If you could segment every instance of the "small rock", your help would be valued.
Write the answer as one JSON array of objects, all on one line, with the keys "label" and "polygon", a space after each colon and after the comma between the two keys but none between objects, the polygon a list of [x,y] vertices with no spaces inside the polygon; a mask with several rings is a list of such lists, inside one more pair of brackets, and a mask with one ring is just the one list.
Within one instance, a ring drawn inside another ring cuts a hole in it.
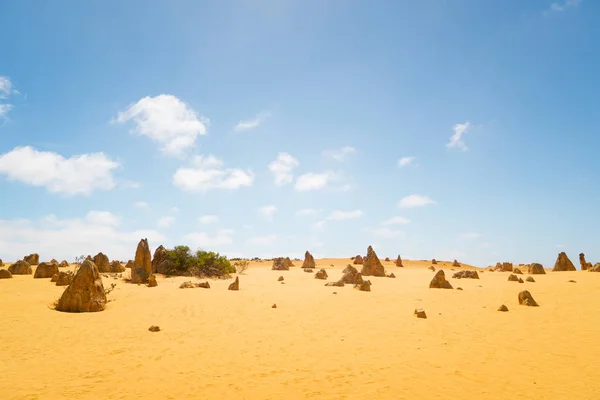
[{"label": "small rock", "polygon": [[502,304],[498,309],[498,311],[505,312],[509,311],[509,310],[506,305]]},{"label": "small rock", "polygon": [[12,277],[12,273],[6,269],[0,269],[0,279],[11,279]]},{"label": "small rock", "polygon": [[385,277],[392,278],[396,278],[396,276],[392,273],[391,273]]},{"label": "small rock", "polygon": [[278,281],[281,281],[279,282],[284,281],[284,277],[282,276],[281,275],[278,279]]},{"label": "small rock", "polygon": [[523,274],[521,270],[518,268],[514,268],[513,271],[514,274]]},{"label": "small rock", "polygon": [[523,305],[537,307],[538,305],[536,301],[533,298],[529,291],[525,290],[518,294],[518,300],[520,305]]},{"label": "small rock", "polygon": [[337,295],[337,292],[333,292],[334,295]]},{"label": "small rock", "polygon": [[159,326],[153,326],[155,325],[151,326],[150,326],[148,330],[151,332],[159,332],[161,330]]},{"label": "small rock", "polygon": [[235,281],[231,284],[229,285],[228,290],[238,291],[239,289],[239,277],[236,277]]},{"label": "small rock", "polygon": [[528,282],[535,282],[535,279],[533,277],[529,276],[526,278],[527,283]]},{"label": "small rock", "polygon": [[427,319],[427,316],[424,310],[422,309],[415,309],[414,312],[414,316],[415,314],[417,318],[420,318]]},{"label": "small rock", "polygon": [[436,271],[435,267],[431,266],[427,268],[432,271]]},{"label": "small rock", "polygon": [[272,308],[277,308],[277,306],[278,305],[274,304],[273,303]]},{"label": "small rock", "polygon": [[371,290],[370,291],[371,282],[367,280],[368,281],[363,281],[363,282],[359,284],[355,284],[355,286],[354,287],[358,289],[360,291],[366,291],[370,292]]},{"label": "small rock", "polygon": [[154,287],[158,286],[158,284],[157,282],[154,274],[153,274],[148,277],[147,287]]},{"label": "small rock", "polygon": [[55,283],[57,282],[58,278],[58,274],[54,274],[52,277],[50,282]]},{"label": "small rock", "polygon": [[320,269],[315,275],[315,279],[320,279],[324,280],[328,278],[328,275],[325,269]]},{"label": "small rock", "polygon": [[568,283],[578,283],[574,280],[569,280]]},{"label": "small rock", "polygon": [[460,291],[464,290],[460,287],[457,287],[456,291],[457,290],[462,290]]},{"label": "small rock", "polygon": [[439,270],[435,275],[430,283],[429,288],[451,289],[452,289],[452,285],[445,279],[445,275],[443,270]]},{"label": "small rock", "polygon": [[508,281],[513,281],[517,282],[519,281],[519,277],[516,276],[518,275],[510,274],[508,278]]}]

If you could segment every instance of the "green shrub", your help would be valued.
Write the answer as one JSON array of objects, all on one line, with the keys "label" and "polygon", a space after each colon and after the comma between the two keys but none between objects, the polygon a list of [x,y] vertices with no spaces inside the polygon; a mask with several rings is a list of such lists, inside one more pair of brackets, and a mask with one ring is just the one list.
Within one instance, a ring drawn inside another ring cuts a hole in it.
[{"label": "green shrub", "polygon": [[175,248],[167,250],[167,255],[168,265],[165,271],[167,275],[190,276],[209,277],[221,277],[235,272],[235,268],[231,264],[227,257],[214,252],[198,251],[193,254],[188,246],[176,246]]}]

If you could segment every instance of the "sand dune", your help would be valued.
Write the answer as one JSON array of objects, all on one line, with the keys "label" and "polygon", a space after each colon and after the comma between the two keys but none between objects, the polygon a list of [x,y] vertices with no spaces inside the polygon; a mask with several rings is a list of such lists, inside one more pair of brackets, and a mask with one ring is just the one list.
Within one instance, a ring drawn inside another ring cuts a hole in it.
[{"label": "sand dune", "polygon": [[[0,387],[1,399],[206,399],[221,398],[254,399],[590,399],[600,398],[600,385],[596,378],[596,364],[600,354],[596,341],[599,336],[600,274],[581,272],[558,272],[535,276],[536,283],[507,282],[508,273],[480,272],[481,280],[451,279],[451,265],[439,263],[454,287],[462,287],[464,291],[427,288],[434,273],[426,268],[431,263],[405,261],[405,268],[396,268],[391,261],[383,263],[397,278],[372,278],[372,292],[360,292],[350,287],[324,287],[324,282],[296,267],[288,271],[270,271],[270,263],[253,263],[245,275],[240,276],[240,292],[227,291],[230,280],[211,280],[212,289],[178,289],[185,278],[158,278],[159,287],[151,288],[104,277],[105,288],[117,282],[105,312],[77,314],[60,313],[49,308],[64,290],[43,279],[22,276],[0,281]],[[331,280],[337,280],[349,259],[321,259],[316,264],[327,269]],[[528,288],[541,306],[537,308],[518,306],[517,293]],[[425,308],[429,319],[417,319],[413,315],[414,308]],[[150,325],[160,325],[162,332],[148,332]],[[505,303],[510,311],[503,314],[496,309]],[[283,274],[285,284],[276,281]]]}]

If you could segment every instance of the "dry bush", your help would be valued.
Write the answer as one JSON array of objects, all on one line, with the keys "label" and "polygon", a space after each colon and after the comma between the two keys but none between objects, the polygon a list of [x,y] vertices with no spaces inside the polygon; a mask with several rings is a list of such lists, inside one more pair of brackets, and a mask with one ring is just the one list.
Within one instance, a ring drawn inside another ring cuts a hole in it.
[{"label": "dry bush", "polygon": [[247,260],[239,260],[234,263],[234,266],[238,274],[244,274],[244,273],[249,267],[250,262]]}]

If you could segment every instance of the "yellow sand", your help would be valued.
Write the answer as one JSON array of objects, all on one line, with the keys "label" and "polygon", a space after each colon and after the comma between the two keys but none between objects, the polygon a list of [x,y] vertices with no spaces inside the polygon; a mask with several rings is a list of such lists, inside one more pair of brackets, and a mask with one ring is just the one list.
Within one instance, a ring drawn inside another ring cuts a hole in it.
[{"label": "yellow sand", "polygon": [[[47,280],[23,276],[0,281],[0,399],[20,399],[372,399],[600,399],[600,383],[597,377],[600,329],[600,273],[568,272],[535,275],[536,283],[507,282],[507,273],[485,271],[479,280],[450,280],[457,290],[427,289],[434,272],[427,270],[428,262],[405,262],[406,268],[397,268],[390,262],[384,264],[397,278],[372,278],[372,292],[360,292],[350,287],[324,287],[324,283],[297,267],[289,271],[271,271],[269,263],[254,263],[240,279],[240,292],[227,291],[229,280],[211,281],[212,289],[178,289],[185,278],[159,278],[159,287],[150,288],[105,278],[103,284],[118,283],[105,312],[67,315],[48,308],[64,291]],[[319,267],[327,267],[331,280],[337,280],[349,259],[316,260]],[[517,293],[529,289],[541,307],[518,306]],[[417,319],[412,313],[415,308],[425,308],[429,319]],[[159,325],[162,331],[154,334],[147,330],[152,325]],[[496,309],[503,303],[511,310],[503,314]],[[450,265],[438,265],[451,275]],[[276,281],[283,274],[286,284]]]}]

